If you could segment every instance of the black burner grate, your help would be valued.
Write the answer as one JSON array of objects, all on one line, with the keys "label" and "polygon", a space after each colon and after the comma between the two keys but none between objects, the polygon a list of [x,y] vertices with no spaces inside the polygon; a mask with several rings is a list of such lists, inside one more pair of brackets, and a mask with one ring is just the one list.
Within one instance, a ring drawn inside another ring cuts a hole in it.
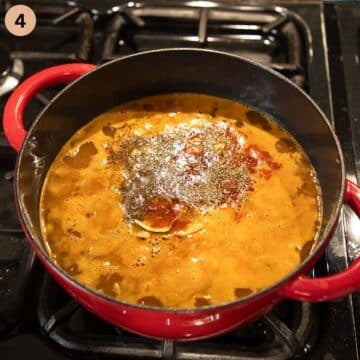
[{"label": "black burner grate", "polygon": [[0,247],[1,251],[0,256],[0,334],[7,333],[11,331],[20,321],[24,310],[24,298],[29,284],[31,272],[35,259],[35,255],[26,244],[23,234],[8,234],[0,232]]},{"label": "black burner grate", "polygon": [[117,12],[112,15],[105,32],[101,57],[105,61],[136,52],[159,48],[176,47],[200,47],[223,51],[246,57],[275,69],[287,76],[300,86],[304,87],[307,55],[303,56],[306,48],[306,30],[301,22],[292,13],[279,8],[269,9],[250,7],[222,7],[206,8],[186,7],[178,5],[152,4],[138,3],[134,6],[130,5],[119,8]]},{"label": "black burner grate", "polygon": [[[94,29],[94,24],[90,13],[79,7],[70,7],[66,5],[56,5],[52,4],[44,5],[40,5],[34,3],[32,7],[37,17],[37,25],[33,33],[29,36],[14,43],[14,38],[2,28],[0,26],[0,32],[6,35],[0,40],[8,45],[12,49],[11,57],[34,61],[38,60],[43,63],[47,60],[54,61],[87,61],[91,53]],[[7,7],[13,6],[13,2],[8,1]]]}]

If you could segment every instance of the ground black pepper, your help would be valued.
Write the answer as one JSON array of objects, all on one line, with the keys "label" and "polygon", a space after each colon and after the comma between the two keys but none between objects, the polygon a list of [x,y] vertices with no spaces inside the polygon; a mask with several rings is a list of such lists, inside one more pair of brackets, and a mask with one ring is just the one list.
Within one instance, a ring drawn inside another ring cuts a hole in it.
[{"label": "ground black pepper", "polygon": [[124,208],[129,219],[142,219],[150,203],[155,199],[170,199],[179,206],[183,205],[204,212],[222,206],[240,205],[244,199],[250,183],[248,170],[245,162],[234,162],[234,158],[238,159],[243,148],[245,140],[239,133],[232,129],[225,122],[211,123],[204,120],[195,125],[188,123],[183,123],[173,127],[169,127],[163,132],[157,135],[147,137],[135,136],[128,138],[120,143],[118,160],[122,163],[124,180],[121,189]]}]

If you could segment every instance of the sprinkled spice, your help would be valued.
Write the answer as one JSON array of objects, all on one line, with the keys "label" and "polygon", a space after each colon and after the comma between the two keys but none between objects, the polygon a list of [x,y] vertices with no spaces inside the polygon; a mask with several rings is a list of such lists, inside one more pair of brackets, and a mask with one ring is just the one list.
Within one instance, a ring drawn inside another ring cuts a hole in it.
[{"label": "sprinkled spice", "polygon": [[204,212],[222,206],[238,206],[243,202],[247,191],[252,185],[246,161],[241,161],[245,139],[223,122],[213,123],[202,121],[196,124],[184,123],[180,124],[175,127],[167,127],[163,133],[153,136],[146,137],[134,136],[123,141],[120,145],[119,158],[124,168],[123,175],[124,179],[121,189],[124,208],[129,219],[144,219],[149,211],[154,212],[153,204],[159,199],[165,199],[173,204],[175,210],[191,209]]}]

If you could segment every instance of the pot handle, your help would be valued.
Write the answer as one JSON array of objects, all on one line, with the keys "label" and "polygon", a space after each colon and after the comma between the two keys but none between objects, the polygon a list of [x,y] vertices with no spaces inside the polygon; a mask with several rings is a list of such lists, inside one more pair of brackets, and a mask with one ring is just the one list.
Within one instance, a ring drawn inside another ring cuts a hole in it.
[{"label": "pot handle", "polygon": [[[286,285],[281,291],[284,296],[295,300],[304,301],[317,302],[337,299],[349,294],[354,291],[360,289],[360,257],[347,269],[337,274],[314,279],[301,276]],[[349,180],[346,180],[346,183],[344,197],[344,202],[352,208],[359,217],[360,215],[360,188],[355,184]]]},{"label": "pot handle", "polygon": [[29,77],[15,89],[9,98],[6,104],[3,115],[3,128],[8,141],[15,151],[19,151],[25,139],[27,132],[24,128],[23,121],[23,117],[26,106],[37,93],[47,87],[60,84],[71,82],[93,69],[96,65],[84,63],[71,63],[47,68]]}]

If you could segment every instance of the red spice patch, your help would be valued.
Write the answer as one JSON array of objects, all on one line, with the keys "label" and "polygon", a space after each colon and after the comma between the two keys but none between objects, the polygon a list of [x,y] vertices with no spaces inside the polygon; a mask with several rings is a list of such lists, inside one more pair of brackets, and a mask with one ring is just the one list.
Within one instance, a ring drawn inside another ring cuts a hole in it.
[{"label": "red spice patch", "polygon": [[260,176],[265,179],[267,180],[271,178],[272,174],[272,171],[269,169],[261,169],[258,171]]},{"label": "red spice patch", "polygon": [[177,212],[175,209],[173,201],[169,200],[170,199],[155,198],[148,204],[147,209],[144,215],[144,220],[148,223],[153,227],[165,227],[170,226],[174,223],[177,218]]},{"label": "red spice patch", "polygon": [[239,189],[238,182],[234,180],[226,179],[227,180],[223,180],[221,184],[223,193],[225,198],[229,198],[233,201],[235,201],[238,199],[239,193]]},{"label": "red spice patch", "polygon": [[185,229],[187,226],[192,220],[190,218],[186,217],[183,216],[175,220],[175,221],[172,227],[172,231],[177,231]]},{"label": "red spice patch", "polygon": [[[274,161],[273,157],[271,156],[269,152],[263,150],[257,145],[250,145],[245,149],[245,153],[247,157],[247,163],[249,171],[253,173],[255,172],[259,161],[263,161],[269,168],[273,170],[277,170],[281,168],[281,164],[278,163]],[[264,173],[261,175],[265,176]],[[269,175],[267,172],[267,176]]]},{"label": "red spice patch", "polygon": [[244,215],[244,214],[239,211],[235,211],[233,217],[235,222],[238,223],[243,219]]}]

